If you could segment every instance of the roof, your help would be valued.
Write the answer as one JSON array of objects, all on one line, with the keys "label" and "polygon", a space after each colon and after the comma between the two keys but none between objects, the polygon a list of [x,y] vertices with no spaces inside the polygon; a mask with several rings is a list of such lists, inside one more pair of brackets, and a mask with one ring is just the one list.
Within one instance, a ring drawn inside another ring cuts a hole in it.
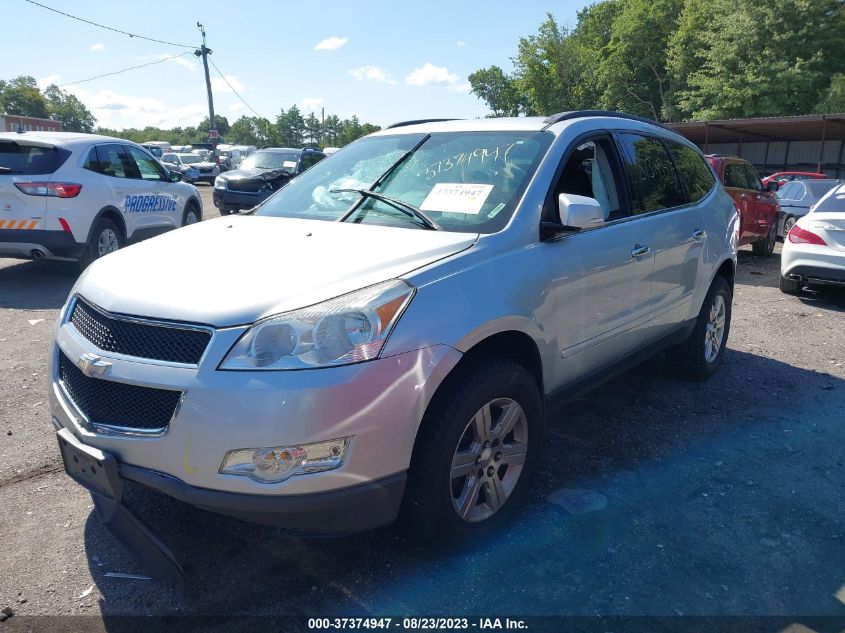
[{"label": "roof", "polygon": [[41,142],[48,143],[66,145],[96,142],[120,142],[124,143],[129,142],[124,139],[100,135],[71,132],[27,131],[25,132],[6,132],[0,133],[0,139],[4,140],[23,141],[28,139]]},{"label": "roof", "polygon": [[702,121],[671,123],[663,124],[668,128],[680,134],[696,144],[702,145],[706,143],[733,143],[740,139],[747,142],[760,141],[796,141],[821,140],[823,135],[828,140],[845,140],[845,114],[830,114],[826,115],[814,115]]}]

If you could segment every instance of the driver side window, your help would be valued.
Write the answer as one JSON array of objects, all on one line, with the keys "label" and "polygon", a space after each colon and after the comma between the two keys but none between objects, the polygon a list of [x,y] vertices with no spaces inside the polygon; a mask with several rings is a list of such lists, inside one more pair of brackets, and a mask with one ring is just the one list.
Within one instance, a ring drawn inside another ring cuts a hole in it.
[{"label": "driver side window", "polygon": [[563,193],[588,197],[597,200],[602,209],[604,221],[617,220],[625,215],[622,210],[620,191],[620,180],[616,171],[612,144],[609,137],[600,137],[580,143],[567,157],[562,171],[554,189],[554,203],[557,207],[559,195]]},{"label": "driver side window", "polygon": [[141,151],[134,147],[128,146],[128,150],[140,174],[141,179],[148,180],[166,180],[164,169],[153,159]]}]

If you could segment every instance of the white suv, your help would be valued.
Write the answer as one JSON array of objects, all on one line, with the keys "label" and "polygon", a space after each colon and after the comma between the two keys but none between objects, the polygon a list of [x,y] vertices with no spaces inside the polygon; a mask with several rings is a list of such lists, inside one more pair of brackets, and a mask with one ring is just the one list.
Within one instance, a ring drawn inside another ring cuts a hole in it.
[{"label": "white suv", "polygon": [[78,259],[83,266],[129,242],[134,242],[168,230],[199,221],[202,216],[202,203],[196,188],[190,184],[178,182],[182,176],[170,173],[146,151],[136,144],[116,138],[86,134],[54,132],[25,132],[21,133],[0,133],[0,256],[37,259],[44,258]]},{"label": "white suv", "polygon": [[[129,479],[200,507],[311,532],[349,532],[387,524],[403,510],[411,527],[434,537],[473,536],[499,526],[525,496],[543,444],[546,403],[579,394],[662,349],[669,349],[681,374],[700,381],[715,372],[723,356],[729,332],[738,230],[737,210],[699,150],[679,135],[639,118],[611,113],[573,112],[550,117],[427,122],[393,126],[352,143],[300,175],[248,214],[214,219],[130,248],[92,265],[74,287],[57,325],[52,358],[51,410],[67,472],[91,491],[103,520],[132,544],[144,540],[130,534],[120,490]],[[163,560],[158,543],[147,539],[142,557]],[[239,266],[220,266],[220,252]]]}]

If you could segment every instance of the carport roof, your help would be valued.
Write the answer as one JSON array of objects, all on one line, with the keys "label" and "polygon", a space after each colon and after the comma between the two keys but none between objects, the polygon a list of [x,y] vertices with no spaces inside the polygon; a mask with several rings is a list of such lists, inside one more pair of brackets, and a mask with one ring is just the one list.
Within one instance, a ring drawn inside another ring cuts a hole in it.
[{"label": "carport roof", "polygon": [[741,139],[748,142],[759,141],[818,141],[824,138],[828,140],[845,140],[845,113],[840,114],[813,115],[778,117],[666,123],[665,126],[680,134],[700,146],[706,143],[731,143]]}]

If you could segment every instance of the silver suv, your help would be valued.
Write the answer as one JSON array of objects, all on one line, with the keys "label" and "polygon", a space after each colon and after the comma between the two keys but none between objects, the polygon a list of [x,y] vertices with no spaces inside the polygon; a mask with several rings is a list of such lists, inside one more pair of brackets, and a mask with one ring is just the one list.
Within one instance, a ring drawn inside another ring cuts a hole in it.
[{"label": "silver suv", "polygon": [[116,252],[92,264],[74,287],[57,326],[52,361],[51,409],[68,473],[91,490],[104,519],[117,529],[124,479],[149,486],[195,506],[309,532],[345,533],[389,524],[402,512],[417,532],[458,537],[493,528],[516,510],[540,456],[548,402],[583,392],[660,350],[668,350],[685,376],[704,380],[722,360],[730,324],[738,225],[735,207],[699,151],[683,138],[651,122],[612,112],[571,112],[549,117],[418,122],[396,125],[356,141],[302,174],[247,215],[206,221]]}]

